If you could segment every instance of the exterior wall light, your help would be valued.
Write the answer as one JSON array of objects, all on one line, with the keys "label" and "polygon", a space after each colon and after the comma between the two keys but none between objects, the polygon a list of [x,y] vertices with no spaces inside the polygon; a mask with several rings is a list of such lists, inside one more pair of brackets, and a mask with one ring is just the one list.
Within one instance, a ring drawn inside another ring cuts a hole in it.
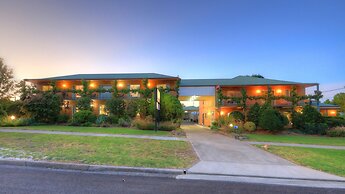
[{"label": "exterior wall light", "polygon": [[96,84],[92,83],[90,85],[91,88],[95,87],[95,85]]},{"label": "exterior wall light", "polygon": [[277,91],[278,94],[281,94],[282,92],[281,88],[280,90],[279,88]]},{"label": "exterior wall light", "polygon": [[13,115],[11,116],[10,117],[11,120],[15,120],[17,118]]},{"label": "exterior wall light", "polygon": [[221,110],[220,115],[224,115],[224,112],[222,111]]},{"label": "exterior wall light", "polygon": [[256,90],[256,93],[259,94],[261,93],[261,90],[257,89],[259,90]]},{"label": "exterior wall light", "polygon": [[233,127],[233,124],[231,123],[228,125],[231,127]]},{"label": "exterior wall light", "polygon": [[63,84],[62,87],[65,88],[68,86],[65,84]]},{"label": "exterior wall light", "polygon": [[123,87],[123,83],[119,83],[118,86],[119,87]]}]

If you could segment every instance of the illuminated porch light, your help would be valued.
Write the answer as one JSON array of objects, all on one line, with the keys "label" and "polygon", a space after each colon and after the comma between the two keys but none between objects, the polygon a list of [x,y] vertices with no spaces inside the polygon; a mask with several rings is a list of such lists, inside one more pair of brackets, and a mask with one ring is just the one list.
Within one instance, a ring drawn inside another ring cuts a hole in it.
[{"label": "illuminated porch light", "polygon": [[96,84],[92,83],[90,85],[91,88],[95,87],[95,85]]},{"label": "illuminated porch light", "polygon": [[336,111],[330,111],[330,114],[335,115],[336,113]]},{"label": "illuminated porch light", "polygon": [[283,93],[282,92],[281,88],[280,90],[279,88],[276,92],[279,94]]},{"label": "illuminated porch light", "polygon": [[123,83],[118,83],[118,85],[117,86],[121,88],[122,86],[123,88]]},{"label": "illuminated porch light", "polygon": [[259,94],[261,93],[261,90],[257,89],[259,90],[256,90],[256,93]]},{"label": "illuminated porch light", "polygon": [[65,88],[68,86],[65,84],[63,84],[62,87]]},{"label": "illuminated porch light", "polygon": [[231,123],[228,125],[231,127],[233,127],[233,124]]},{"label": "illuminated porch light", "polygon": [[224,115],[224,112],[222,111],[221,110],[220,115]]},{"label": "illuminated porch light", "polygon": [[17,118],[13,115],[11,116],[10,117],[11,120],[15,120]]}]

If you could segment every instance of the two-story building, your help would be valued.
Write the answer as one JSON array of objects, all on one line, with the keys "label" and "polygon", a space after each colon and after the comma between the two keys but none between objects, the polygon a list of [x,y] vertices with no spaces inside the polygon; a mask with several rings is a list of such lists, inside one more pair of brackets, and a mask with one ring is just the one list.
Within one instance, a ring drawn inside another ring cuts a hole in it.
[{"label": "two-story building", "polygon": [[[209,126],[211,122],[221,115],[227,115],[235,110],[240,110],[240,106],[233,101],[229,100],[223,100],[221,107],[216,107],[216,93],[217,87],[220,88],[225,96],[229,96],[240,97],[242,87],[246,90],[248,96],[261,96],[268,92],[268,87],[270,87],[274,96],[289,96],[293,87],[296,87],[298,95],[305,95],[306,88],[318,86],[318,83],[305,83],[277,80],[247,76],[240,76],[230,79],[181,79],[178,77],[152,73],[131,73],[127,74],[81,74],[38,79],[27,79],[26,81],[36,85],[38,89],[43,91],[51,89],[50,82],[55,81],[58,89],[63,90],[64,106],[61,111],[72,116],[76,110],[76,101],[80,94],[71,92],[73,89],[78,90],[82,90],[82,80],[88,81],[91,89],[99,88],[110,89],[116,84],[117,89],[135,89],[144,88],[142,80],[147,79],[149,88],[161,87],[165,88],[167,87],[171,88],[173,94],[177,94],[174,90],[178,81],[180,81],[179,95],[179,99],[184,106],[186,114],[192,114],[193,120],[197,120],[199,124]],[[106,100],[111,98],[112,94],[108,92],[96,92],[92,95],[93,101],[92,106],[95,114],[105,114],[104,108]],[[320,112],[324,115],[333,116],[337,115],[338,106],[330,105],[319,103]],[[273,105],[282,112],[287,112],[291,104],[284,99],[274,100]],[[262,104],[264,100],[247,100],[248,108],[256,102]],[[139,93],[130,93],[126,98],[134,98],[141,97]],[[312,105],[317,106],[317,103],[313,102]],[[300,102],[301,107],[305,102]]]}]

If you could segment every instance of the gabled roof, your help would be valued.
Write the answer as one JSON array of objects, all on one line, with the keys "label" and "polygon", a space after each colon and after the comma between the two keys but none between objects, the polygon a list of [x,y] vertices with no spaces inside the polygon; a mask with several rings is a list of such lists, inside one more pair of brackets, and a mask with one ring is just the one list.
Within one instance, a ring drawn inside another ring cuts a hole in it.
[{"label": "gabled roof", "polygon": [[253,77],[251,76],[238,76],[231,79],[182,79],[181,82],[181,86],[218,86],[216,85],[223,86],[238,86],[259,85],[292,85],[301,84],[311,86],[316,85],[316,83],[303,83],[287,81],[270,79]]},{"label": "gabled roof", "polygon": [[116,74],[82,74],[68,75],[64,76],[52,77],[37,79],[27,79],[27,81],[31,81],[48,80],[106,80],[125,79],[172,79],[176,78],[177,79],[179,77],[175,77],[161,74],[153,73],[118,73]]}]

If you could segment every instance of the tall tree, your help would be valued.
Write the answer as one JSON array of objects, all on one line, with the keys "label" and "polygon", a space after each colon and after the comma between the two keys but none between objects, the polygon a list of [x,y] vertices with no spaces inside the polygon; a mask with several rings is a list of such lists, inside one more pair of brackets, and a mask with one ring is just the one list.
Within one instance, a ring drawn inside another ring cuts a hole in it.
[{"label": "tall tree", "polygon": [[2,58],[0,58],[0,99],[9,98],[11,97],[12,91],[14,89],[15,83],[13,74],[13,70],[11,68],[4,64],[4,62]]},{"label": "tall tree", "polygon": [[345,93],[340,93],[336,94],[333,98],[333,103],[341,107],[340,111],[343,112],[345,112]]},{"label": "tall tree", "polygon": [[260,74],[254,74],[252,75],[251,76],[251,77],[262,78],[263,78],[265,77]]}]

